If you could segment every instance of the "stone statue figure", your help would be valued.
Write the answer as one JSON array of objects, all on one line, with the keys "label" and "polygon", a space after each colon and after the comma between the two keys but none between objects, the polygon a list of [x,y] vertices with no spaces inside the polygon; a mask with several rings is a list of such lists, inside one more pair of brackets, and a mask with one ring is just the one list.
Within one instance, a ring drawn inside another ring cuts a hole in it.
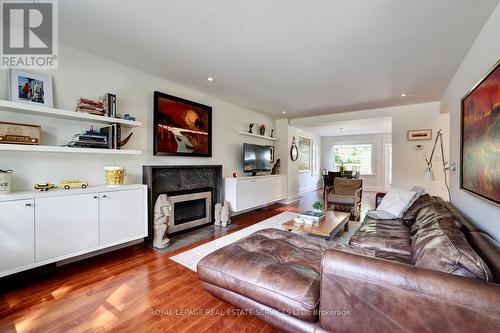
[{"label": "stone statue figure", "polygon": [[219,226],[217,225],[221,225],[221,215],[222,205],[221,203],[217,203],[215,206],[214,213],[214,225]]},{"label": "stone statue figure", "polygon": [[277,159],[276,163],[275,164],[272,169],[271,174],[275,175],[280,173],[280,159]]},{"label": "stone statue figure", "polygon": [[224,202],[224,205],[222,206],[221,215],[221,225],[224,227],[231,223],[230,218],[230,210],[229,203],[226,199]]},{"label": "stone statue figure", "polygon": [[172,215],[173,209],[171,203],[166,194],[161,194],[158,198],[155,204],[154,209],[154,213],[153,230],[154,228],[153,245],[154,247],[160,249],[166,248],[170,244],[170,240],[167,236],[168,227],[169,223],[169,219]]}]

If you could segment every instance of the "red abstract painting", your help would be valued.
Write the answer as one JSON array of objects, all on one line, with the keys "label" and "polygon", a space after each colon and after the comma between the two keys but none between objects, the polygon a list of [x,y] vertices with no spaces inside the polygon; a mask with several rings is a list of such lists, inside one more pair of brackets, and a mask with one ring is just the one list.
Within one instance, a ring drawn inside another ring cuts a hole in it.
[{"label": "red abstract painting", "polygon": [[211,107],[158,92],[155,92],[154,99],[154,124],[155,128],[154,135],[154,141],[155,145],[154,154],[159,155],[201,156],[207,157],[211,157]]},{"label": "red abstract painting", "polygon": [[475,86],[473,90],[462,99],[462,135],[461,158],[461,188],[498,204],[500,203],[500,61],[487,76]]}]

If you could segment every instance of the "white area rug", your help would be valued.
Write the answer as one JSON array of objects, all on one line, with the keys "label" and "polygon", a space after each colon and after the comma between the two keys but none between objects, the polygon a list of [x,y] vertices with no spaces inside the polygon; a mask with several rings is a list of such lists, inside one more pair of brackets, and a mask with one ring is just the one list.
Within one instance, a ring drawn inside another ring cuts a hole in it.
[{"label": "white area rug", "polygon": [[[280,226],[286,222],[297,216],[298,214],[294,212],[284,212],[270,218],[230,234],[214,240],[208,243],[199,246],[171,257],[169,258],[179,263],[196,272],[197,263],[203,258],[209,254],[223,247],[262,229],[271,228],[284,229]],[[357,222],[349,221],[349,231],[334,237],[333,241],[335,241],[347,244],[350,238],[359,227],[361,223]],[[317,237],[312,235],[306,235],[309,237]],[[323,239],[321,236],[317,238]]]}]

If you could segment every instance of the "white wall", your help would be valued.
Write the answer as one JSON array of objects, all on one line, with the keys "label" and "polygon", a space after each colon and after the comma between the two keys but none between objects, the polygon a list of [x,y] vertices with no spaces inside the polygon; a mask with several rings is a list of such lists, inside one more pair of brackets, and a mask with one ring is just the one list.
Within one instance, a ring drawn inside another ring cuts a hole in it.
[{"label": "white wall", "polygon": [[[441,99],[441,107],[443,111],[450,113],[450,139],[451,145],[450,158],[460,169],[460,103],[461,99],[490,69],[499,59],[500,55],[500,4],[494,11],[475,41],[455,75],[447,87]],[[459,189],[459,170],[452,174],[451,181],[452,203],[478,225],[498,240],[500,240],[500,210],[499,206],[477,197]]]},{"label": "white wall", "polygon": [[318,163],[320,165],[321,157],[321,138],[318,136],[304,130],[290,126],[288,119],[276,119],[276,127],[279,139],[278,148],[279,155],[283,157],[281,160],[281,172],[287,174],[288,186],[288,198],[287,202],[291,202],[296,200],[299,198],[299,194],[314,190],[320,187],[322,183],[318,165],[318,169],[311,172],[299,172],[299,161],[291,161],[290,154],[290,149],[293,137],[295,137],[297,146],[298,146],[298,135],[299,135],[311,138],[312,144],[318,152]]},{"label": "white wall", "polygon": [[[316,169],[309,172],[300,172],[298,169],[299,165],[299,161],[293,162],[293,168],[292,169],[294,174],[297,173],[298,175],[298,193],[300,194],[311,191],[315,190],[322,186],[321,173],[320,175],[321,155],[321,143],[322,145],[321,137],[311,133],[298,128],[290,127],[289,135],[295,136],[298,147],[298,135],[310,138],[312,146],[311,149],[311,154],[316,151],[318,160]],[[311,164],[311,168],[314,166]]]},{"label": "white wall", "polygon": [[334,171],[334,155],[333,146],[341,144],[372,144],[372,165],[373,175],[361,175],[360,178],[363,179],[363,189],[369,191],[385,191],[386,178],[384,170],[385,164],[384,143],[391,143],[391,133],[385,134],[356,135],[344,136],[322,137],[322,168],[332,171]]},{"label": "white wall", "polygon": [[[70,110],[74,110],[77,98],[81,97],[96,98],[106,92],[113,92],[118,96],[118,113],[131,113],[144,123],[143,128],[133,128],[134,135],[126,148],[143,150],[142,156],[98,156],[79,154],[58,154],[15,152],[0,152],[0,169],[14,169],[13,182],[13,190],[31,189],[34,183],[45,181],[58,182],[67,178],[76,178],[87,180],[92,184],[100,184],[104,183],[102,167],[115,163],[125,166],[128,174],[127,179],[129,183],[142,182],[142,164],[222,164],[224,176],[231,175],[234,171],[242,173],[242,142],[269,144],[266,140],[238,135],[236,131],[247,130],[249,122],[264,123],[268,129],[274,127],[274,121],[267,116],[141,72],[61,44],[59,58],[59,69],[40,72],[53,76],[54,88],[54,107]],[[156,90],[212,106],[213,110],[213,158],[168,157],[154,156],[152,152],[153,104],[153,93]],[[0,110],[0,120],[34,124],[40,124],[42,128],[42,144],[60,145],[68,142],[74,134],[88,128],[88,123],[21,115]],[[8,99],[8,71],[0,70],[0,99]],[[199,80],[207,80],[203,76]]]},{"label": "white wall", "polygon": [[413,146],[417,143],[416,141],[407,141],[407,130],[416,129],[433,129],[433,138],[440,128],[444,130],[445,159],[448,159],[449,114],[440,113],[438,102],[418,104],[351,112],[312,117],[302,118],[291,120],[291,125],[297,127],[313,127],[319,124],[324,125],[341,121],[391,116],[392,120],[393,168],[393,187],[408,189],[415,185],[423,186],[432,194],[447,198],[443,175],[439,167],[441,156],[436,156],[436,161],[434,162],[436,178],[435,182],[427,182],[423,180],[423,172],[426,166],[424,157],[429,155],[434,141],[422,141],[418,142],[424,145],[424,149],[419,151],[414,150]]}]

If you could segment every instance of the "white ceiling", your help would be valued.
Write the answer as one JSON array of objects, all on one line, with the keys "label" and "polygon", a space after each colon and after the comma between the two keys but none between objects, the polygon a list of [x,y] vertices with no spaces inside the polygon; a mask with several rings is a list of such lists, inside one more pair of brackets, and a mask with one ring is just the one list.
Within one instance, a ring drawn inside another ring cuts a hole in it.
[{"label": "white ceiling", "polygon": [[[63,43],[250,108],[278,116],[285,109],[289,117],[295,117],[408,104],[438,100],[470,47],[499,0],[318,0],[314,1],[296,0],[216,0],[206,1],[184,0],[105,0],[65,0],[59,2],[60,36]],[[211,83],[206,80],[211,75],[216,79]],[[402,92],[409,95],[401,98]]]},{"label": "white ceiling", "polygon": [[333,122],[320,126],[302,127],[301,128],[307,131],[320,136],[336,136],[359,135],[374,134],[387,133],[391,133],[392,129],[392,121],[391,117],[378,117],[380,118],[362,119],[345,121]]}]

